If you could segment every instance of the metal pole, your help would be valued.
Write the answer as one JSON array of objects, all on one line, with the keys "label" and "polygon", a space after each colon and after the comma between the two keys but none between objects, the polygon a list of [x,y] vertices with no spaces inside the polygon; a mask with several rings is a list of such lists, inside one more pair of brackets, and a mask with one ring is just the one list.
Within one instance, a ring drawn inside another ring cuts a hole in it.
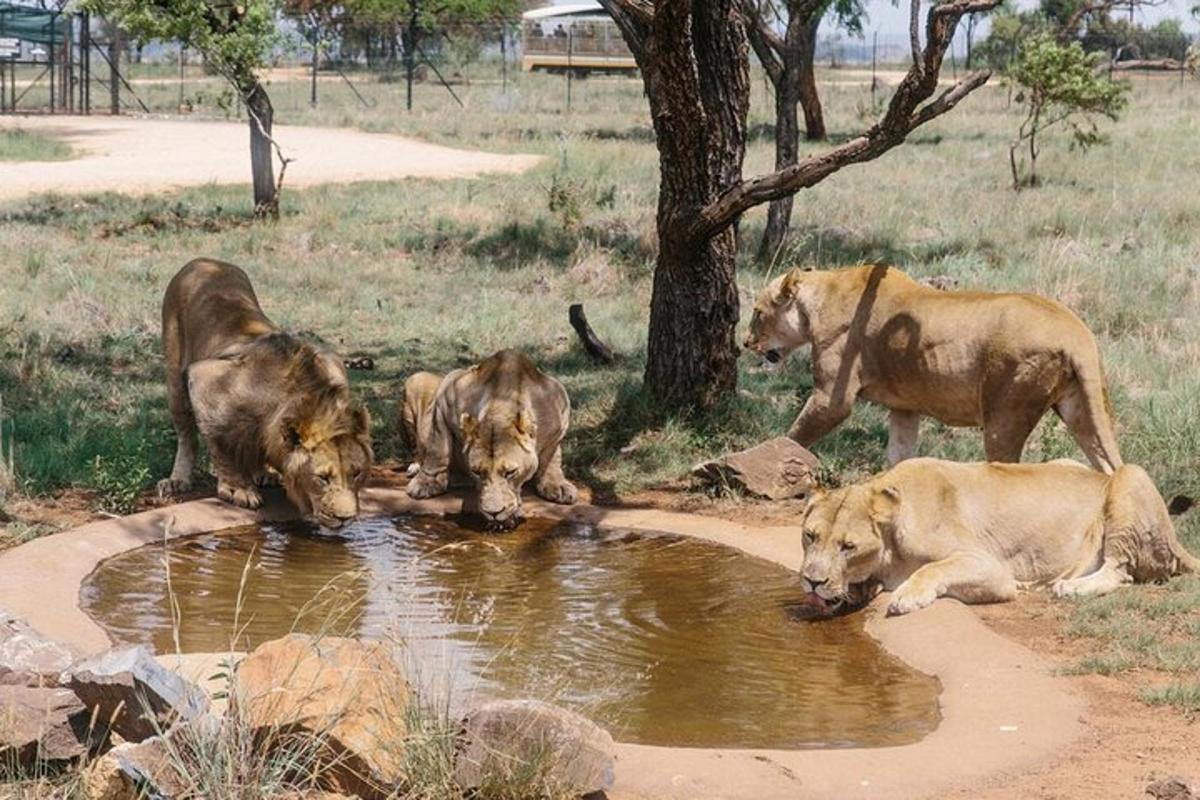
[{"label": "metal pole", "polygon": [[319,54],[318,39],[314,29],[312,44],[313,51],[312,55],[311,76],[310,107],[317,108],[318,100],[318,96],[317,92],[318,82]]},{"label": "metal pole", "polygon": [[507,94],[507,49],[506,45],[507,39],[507,30],[505,24],[501,22],[500,31],[500,46],[502,58],[502,62],[501,66],[502,72],[502,94]]},{"label": "metal pole", "polygon": [[871,75],[871,88],[872,108],[874,109],[876,102],[877,81],[876,77],[877,65],[877,53],[878,31],[873,32]]},{"label": "metal pole", "polygon": [[49,105],[51,113],[54,113],[56,108],[56,96],[55,73],[56,62],[55,55],[56,44],[55,39],[55,16],[52,15],[49,33],[48,57],[49,61],[49,86],[50,98]]},{"label": "metal pole", "polygon": [[178,55],[178,75],[179,79],[178,86],[178,102],[177,111],[182,112],[185,100],[185,47],[181,42]]},{"label": "metal pole", "polygon": [[120,115],[120,89],[119,84],[120,78],[118,65],[120,52],[117,40],[119,35],[114,31],[108,44],[109,52],[108,58],[110,69],[110,113],[114,116]]},{"label": "metal pole", "polygon": [[573,34],[574,24],[572,21],[568,27],[568,51],[567,56],[566,107],[567,113],[570,113],[572,104],[573,60]]},{"label": "metal pole", "polygon": [[90,115],[91,110],[90,99],[90,52],[92,45],[90,30],[90,15],[84,11],[82,24],[83,28],[81,35],[82,83],[82,104],[84,113]]}]

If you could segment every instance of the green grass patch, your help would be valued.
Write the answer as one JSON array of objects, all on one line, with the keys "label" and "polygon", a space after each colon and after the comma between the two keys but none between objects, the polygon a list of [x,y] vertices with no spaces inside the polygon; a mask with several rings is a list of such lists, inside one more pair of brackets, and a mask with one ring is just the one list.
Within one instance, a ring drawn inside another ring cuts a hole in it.
[{"label": "green grass patch", "polygon": [[73,149],[60,138],[52,134],[18,128],[12,129],[0,129],[0,161],[12,162],[31,161],[43,162],[68,160],[75,157]]},{"label": "green grass patch", "polygon": [[1142,700],[1151,705],[1164,705],[1173,707],[1189,715],[1194,715],[1200,713],[1200,682],[1177,682],[1165,686],[1147,690],[1141,693]]}]

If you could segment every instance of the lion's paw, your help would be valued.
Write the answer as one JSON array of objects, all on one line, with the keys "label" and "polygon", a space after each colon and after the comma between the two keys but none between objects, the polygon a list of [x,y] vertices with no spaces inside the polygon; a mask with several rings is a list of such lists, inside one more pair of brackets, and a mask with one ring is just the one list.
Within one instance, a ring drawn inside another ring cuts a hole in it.
[{"label": "lion's paw", "polygon": [[888,616],[900,616],[924,608],[932,604],[937,598],[937,594],[934,590],[902,585],[894,593],[889,603],[887,611]]},{"label": "lion's paw", "polygon": [[578,501],[578,489],[571,483],[565,480],[559,483],[541,485],[537,489],[539,496],[550,502],[567,505],[573,504]]},{"label": "lion's paw", "polygon": [[191,481],[187,479],[169,478],[160,480],[157,484],[157,494],[160,500],[168,500],[191,491],[192,487]]},{"label": "lion's paw", "polygon": [[261,488],[281,487],[282,480],[280,474],[273,469],[269,469],[256,477],[255,481],[255,485]]},{"label": "lion's paw", "polygon": [[414,499],[424,499],[440,495],[446,491],[448,482],[448,476],[445,472],[436,476],[430,476],[425,473],[420,473],[408,483],[406,490],[408,495]]},{"label": "lion's paw", "polygon": [[220,499],[239,507],[252,510],[260,508],[262,504],[262,498],[259,492],[253,487],[248,486],[242,487],[235,487],[223,482],[219,482],[217,492]]}]

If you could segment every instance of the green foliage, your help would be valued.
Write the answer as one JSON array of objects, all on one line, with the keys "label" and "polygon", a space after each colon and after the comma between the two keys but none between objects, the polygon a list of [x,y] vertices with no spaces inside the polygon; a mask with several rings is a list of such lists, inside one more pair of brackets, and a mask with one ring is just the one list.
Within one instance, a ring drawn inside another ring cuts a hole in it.
[{"label": "green foliage", "polygon": [[82,0],[83,9],[106,17],[136,38],[143,40],[174,40],[204,55],[209,65],[243,91],[256,83],[255,74],[269,63],[272,52],[285,42],[275,23],[281,7],[278,0],[241,0],[237,3],[216,4],[199,0]]},{"label": "green foliage", "polygon": [[96,491],[98,504],[103,510],[116,514],[127,514],[133,511],[142,492],[151,482],[152,476],[144,449],[132,454],[119,454],[112,456],[97,455],[92,462],[92,484]]},{"label": "green foliage", "polygon": [[1015,62],[1023,42],[1035,35],[1050,32],[1052,27],[1046,16],[1039,11],[1018,11],[1006,4],[992,15],[989,35],[975,47],[975,54],[990,69],[1007,72]]},{"label": "green foliage", "polygon": [[[1087,54],[1079,43],[1061,44],[1048,34],[1042,33],[1029,38],[1023,45],[1008,77],[1020,88],[1014,99],[1024,106],[1026,113],[1010,150],[1010,161],[1015,188],[1036,183],[1037,136],[1048,129],[1061,124],[1070,128],[1072,147],[1083,149],[1107,141],[1095,122],[1098,116],[1115,121],[1128,102],[1129,85],[1096,74],[1095,67],[1100,54]],[[1029,169],[1024,181],[1020,177],[1016,151],[1027,143],[1029,153]]]}]

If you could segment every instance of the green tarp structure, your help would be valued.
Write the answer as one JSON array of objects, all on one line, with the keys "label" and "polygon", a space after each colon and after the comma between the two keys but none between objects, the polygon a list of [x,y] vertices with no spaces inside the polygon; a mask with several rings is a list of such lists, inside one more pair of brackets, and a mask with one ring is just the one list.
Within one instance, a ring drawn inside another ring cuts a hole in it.
[{"label": "green tarp structure", "polygon": [[68,34],[70,23],[70,14],[20,5],[0,2],[0,38],[16,38],[26,41],[46,45],[62,43]]}]

